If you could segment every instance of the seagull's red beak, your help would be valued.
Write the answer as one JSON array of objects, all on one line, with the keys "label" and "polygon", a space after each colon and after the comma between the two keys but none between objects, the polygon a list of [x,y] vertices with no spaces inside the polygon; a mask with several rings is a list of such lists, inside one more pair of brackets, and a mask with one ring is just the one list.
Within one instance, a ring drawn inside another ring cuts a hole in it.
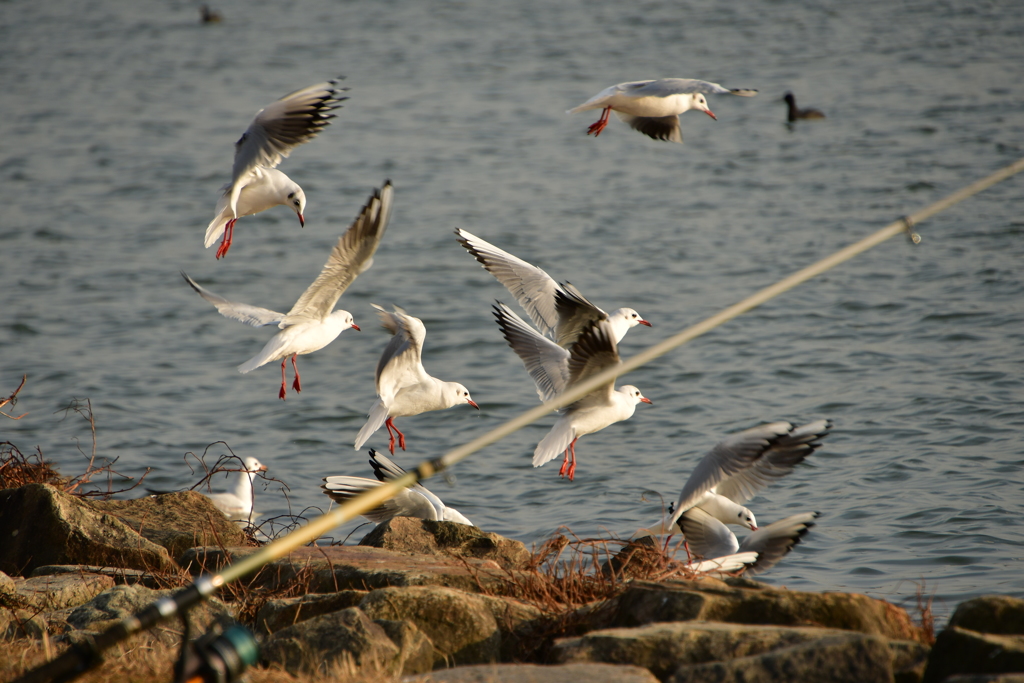
[{"label": "seagull's red beak", "polygon": [[645,325],[643,326],[653,327],[651,323],[650,322],[643,319],[638,320],[638,324]]},{"label": "seagull's red beak", "polygon": [[351,326],[351,328],[356,330],[357,331],[361,331],[360,327],[354,323]]},{"label": "seagull's red beak", "polygon": [[480,409],[477,403],[470,399],[467,399],[467,403],[472,406],[478,410]]},{"label": "seagull's red beak", "polygon": [[300,222],[300,227],[304,227],[304,216],[300,213],[298,213],[298,218]]},{"label": "seagull's red beak", "polygon": [[758,527],[756,526],[752,526],[751,529],[753,531],[757,531],[758,529]]},{"label": "seagull's red beak", "polygon": [[257,469],[256,472],[265,472],[268,470],[267,466],[263,465]]},{"label": "seagull's red beak", "polygon": [[710,110],[706,110],[705,113],[709,116],[715,120],[717,120],[717,116]]},{"label": "seagull's red beak", "polygon": [[639,399],[641,403],[642,402],[649,404],[652,404],[652,402],[649,398],[645,397],[642,397]]}]

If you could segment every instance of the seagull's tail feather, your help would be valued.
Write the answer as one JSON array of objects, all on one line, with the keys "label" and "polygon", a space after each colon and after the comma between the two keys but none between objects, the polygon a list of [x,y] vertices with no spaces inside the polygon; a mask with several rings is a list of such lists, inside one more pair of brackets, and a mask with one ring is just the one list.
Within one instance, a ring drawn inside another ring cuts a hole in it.
[{"label": "seagull's tail feather", "polygon": [[567,420],[559,420],[535,449],[532,461],[533,467],[538,467],[555,458],[566,450],[575,436],[575,430]]},{"label": "seagull's tail feather", "polygon": [[282,347],[286,341],[280,334],[276,334],[268,341],[260,352],[244,363],[238,366],[238,372],[245,374],[269,362],[280,359],[282,355],[281,351]]},{"label": "seagull's tail feather", "polygon": [[211,246],[223,235],[226,225],[232,216],[228,204],[228,199],[227,195],[222,195],[217,204],[215,210],[215,218],[211,221],[206,230],[204,246],[208,248]]},{"label": "seagull's tail feather", "polygon": [[378,398],[370,410],[368,419],[357,435],[354,446],[355,450],[359,450],[370,437],[374,433],[383,425],[388,416],[388,409],[379,398]]}]

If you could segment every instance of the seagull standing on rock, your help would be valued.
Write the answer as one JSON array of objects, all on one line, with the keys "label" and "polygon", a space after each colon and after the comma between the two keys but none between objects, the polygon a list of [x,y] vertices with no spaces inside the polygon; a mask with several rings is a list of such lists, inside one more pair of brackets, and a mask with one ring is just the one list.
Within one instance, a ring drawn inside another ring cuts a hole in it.
[{"label": "seagull standing on rock", "polygon": [[717,116],[709,109],[705,95],[714,94],[731,94],[746,97],[756,96],[757,90],[726,88],[718,84],[696,79],[667,78],[621,83],[607,88],[582,104],[566,112],[571,114],[594,109],[603,109],[600,119],[588,128],[588,134],[599,135],[607,125],[610,113],[614,111],[621,120],[634,129],[654,139],[682,143],[679,115],[692,109],[703,112],[717,121]]},{"label": "seagull standing on rock", "polygon": [[296,362],[296,355],[312,353],[328,345],[345,329],[359,329],[348,310],[332,310],[342,294],[359,274],[371,267],[374,255],[389,222],[392,207],[393,189],[389,180],[384,186],[371,197],[349,229],[339,238],[318,277],[305,291],[287,314],[227,300],[203,288],[182,271],[182,276],[197,293],[216,307],[221,314],[255,327],[276,324],[281,330],[270,339],[259,353],[238,367],[239,373],[247,373],[269,362],[281,360],[281,383],[279,398],[284,400],[286,396],[286,361],[290,357],[295,376],[292,387],[297,393],[302,389]]},{"label": "seagull standing on rock", "polygon": [[430,411],[447,409],[456,405],[468,404],[479,410],[466,387],[459,383],[442,381],[427,374],[421,362],[422,347],[425,337],[425,328],[421,320],[409,315],[396,305],[393,314],[374,304],[383,325],[393,336],[380,358],[376,371],[376,385],[378,397],[369,412],[369,418],[356,436],[355,447],[357,451],[383,424],[389,432],[389,450],[393,455],[397,436],[399,447],[405,451],[405,436],[393,423],[393,418],[416,415]]},{"label": "seagull standing on rock", "polygon": [[340,107],[339,103],[347,98],[338,95],[346,89],[337,87],[338,80],[329,80],[294,92],[285,96],[258,112],[246,131],[236,143],[231,181],[222,188],[223,193],[215,208],[216,215],[206,230],[205,247],[210,247],[223,234],[223,240],[216,253],[217,260],[226,255],[232,243],[234,225],[239,217],[255,214],[279,205],[288,206],[298,215],[300,226],[304,226],[305,195],[301,187],[276,167],[296,147],[316,137],[336,116],[330,112]]}]

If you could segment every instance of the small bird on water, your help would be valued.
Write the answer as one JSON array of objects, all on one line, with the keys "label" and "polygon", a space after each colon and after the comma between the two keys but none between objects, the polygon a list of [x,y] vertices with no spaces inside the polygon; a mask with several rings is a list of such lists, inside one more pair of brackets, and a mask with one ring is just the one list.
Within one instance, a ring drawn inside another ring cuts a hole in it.
[{"label": "small bird on water", "polygon": [[790,92],[786,92],[783,99],[788,105],[788,111],[787,118],[788,122],[793,122],[799,119],[823,119],[827,117],[819,110],[811,108],[805,109],[801,109],[797,107],[794,95]]}]

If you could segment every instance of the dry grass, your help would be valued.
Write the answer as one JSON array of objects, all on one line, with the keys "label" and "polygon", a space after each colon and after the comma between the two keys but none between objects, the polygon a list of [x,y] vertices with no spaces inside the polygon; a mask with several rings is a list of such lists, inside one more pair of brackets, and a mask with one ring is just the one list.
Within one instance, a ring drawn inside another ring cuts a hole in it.
[{"label": "dry grass", "polygon": [[935,644],[935,629],[934,616],[932,608],[934,597],[934,592],[926,598],[925,595],[926,587],[923,578],[921,582],[917,587],[916,594],[916,599],[917,625],[919,626],[924,643],[930,646]]}]

